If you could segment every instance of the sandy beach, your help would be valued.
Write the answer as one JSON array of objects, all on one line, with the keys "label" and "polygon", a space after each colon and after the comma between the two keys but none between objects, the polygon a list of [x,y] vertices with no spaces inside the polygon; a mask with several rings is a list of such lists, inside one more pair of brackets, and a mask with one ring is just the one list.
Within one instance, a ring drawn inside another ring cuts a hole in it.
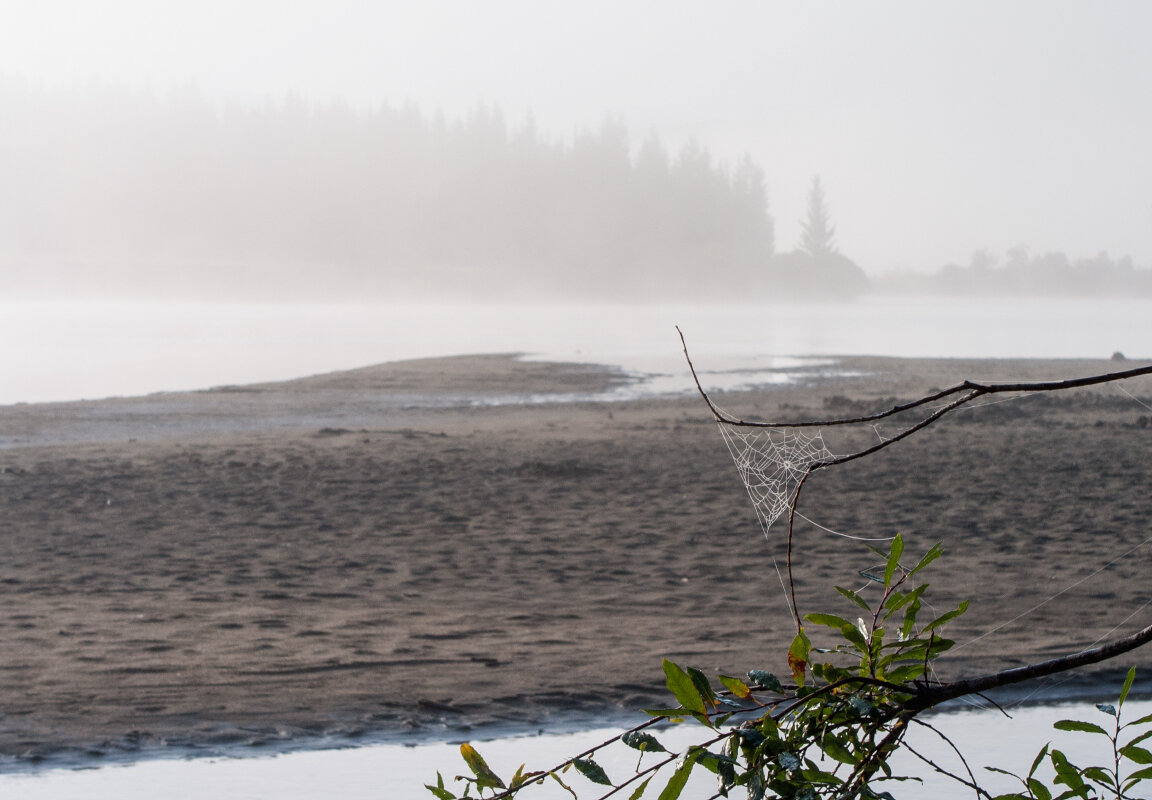
[{"label": "sandy beach", "polygon": [[[122,399],[0,407],[0,752],[8,765],[221,744],[266,745],[321,736],[389,736],[404,740],[463,735],[493,726],[549,727],[578,717],[664,704],[661,657],[733,675],[758,667],[782,673],[792,623],[773,561],[783,557],[783,524],[764,536],[715,424],[698,396],[621,401],[507,403],[508,396],[596,394],[627,379],[612,369],[477,356],[404,362],[286,382]],[[878,455],[812,477],[800,506],[805,515],[827,528],[863,536],[904,535],[911,554],[944,540],[947,554],[925,575],[938,613],[971,598],[971,610],[949,629],[959,646],[940,662],[940,678],[957,678],[1065,654],[1152,623],[1152,496],[1152,379],[1130,384],[992,403],[965,410]],[[795,384],[716,396],[719,405],[740,417],[777,420],[833,417],[878,409],[966,379],[1018,381],[1079,377],[1138,365],[1105,361],[980,361],[843,358],[833,377],[817,371]],[[832,585],[860,586],[859,573],[877,560],[860,545],[805,523],[797,528],[795,564],[800,610],[853,614]],[[899,432],[899,422],[825,433],[833,452]],[[1083,689],[1102,676],[1092,672],[1038,694]],[[1136,664],[1148,677],[1152,651],[1137,651],[1110,672]]]}]

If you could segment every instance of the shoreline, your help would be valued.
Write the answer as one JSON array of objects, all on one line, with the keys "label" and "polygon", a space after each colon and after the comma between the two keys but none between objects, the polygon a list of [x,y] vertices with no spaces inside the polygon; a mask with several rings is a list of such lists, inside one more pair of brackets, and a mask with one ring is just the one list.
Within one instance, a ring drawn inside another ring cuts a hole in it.
[{"label": "shoreline", "polygon": [[[42,438],[0,450],[0,498],[6,501],[0,666],[7,678],[0,721],[0,770],[53,767],[75,757],[95,763],[232,743],[246,753],[316,741],[439,740],[511,726],[539,727],[663,703],[662,655],[711,673],[775,670],[788,623],[772,566],[778,543],[762,535],[721,440],[698,396],[538,405],[400,407],[381,400],[411,392],[446,395],[596,389],[620,380],[617,370],[484,356],[402,362],[287,382],[109,401],[0,407],[0,435]],[[1148,411],[1120,394],[1085,393],[1066,402],[1001,404],[967,413],[813,487],[804,504],[834,529],[901,531],[916,551],[944,538],[949,551],[929,578],[940,610],[972,596],[974,606],[955,628],[964,650],[939,662],[948,678],[1041,660],[1089,645],[1147,597],[1148,546],[1106,568],[1106,577],[1057,593],[1139,541],[1152,515],[1147,498],[1152,432],[1136,423]],[[842,374],[718,396],[720,406],[748,417],[816,417],[917,396],[962,380],[1051,380],[1116,369],[1112,361],[846,358]],[[798,593],[803,608],[838,611],[828,594],[865,562],[841,540],[807,531]],[[1027,620],[989,638],[973,638],[1023,612]],[[1124,665],[1152,666],[1149,655],[1137,650]],[[1147,610],[1109,637],[1149,623]],[[1078,690],[1100,680],[1091,671],[1073,681]],[[1131,389],[1141,399],[1152,395],[1152,381]],[[108,421],[133,421],[135,437]]]}]

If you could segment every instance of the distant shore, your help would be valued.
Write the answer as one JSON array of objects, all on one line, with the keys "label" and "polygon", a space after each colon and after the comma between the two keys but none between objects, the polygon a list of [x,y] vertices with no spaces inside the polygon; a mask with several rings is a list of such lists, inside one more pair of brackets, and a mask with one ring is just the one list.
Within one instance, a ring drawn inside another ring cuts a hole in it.
[{"label": "distant shore", "polygon": [[[6,764],[127,757],[181,748],[319,741],[320,737],[371,736],[413,741],[498,729],[550,727],[663,702],[661,656],[729,675],[760,667],[780,672],[791,623],[772,560],[782,554],[779,528],[764,538],[727,452],[700,398],[652,398],[628,402],[479,406],[451,402],[422,407],[384,402],[401,393],[431,396],[600,391],[623,379],[617,370],[480,356],[401,362],[294,381],[138,398],[0,407],[0,525],[3,529],[0,749]],[[941,677],[957,677],[1054,657],[1149,624],[1149,593],[1152,445],[1149,409],[1117,390],[1101,390],[1052,399],[1032,398],[962,412],[877,456],[814,479],[801,504],[810,518],[834,530],[872,536],[902,532],[912,553],[944,540],[947,554],[926,577],[938,613],[970,597],[972,609],[950,629],[958,648],[940,662]],[[776,419],[825,417],[911,398],[962,380],[1040,380],[1110,372],[1114,362],[849,358],[836,377],[814,373],[793,385],[719,395],[716,402],[739,416]],[[855,584],[874,558],[856,544],[809,527],[798,529],[796,568],[801,609],[848,613],[830,587]],[[1102,673],[1017,692],[1017,698],[1082,694]],[[1122,666],[1152,667],[1152,653],[1137,651]],[[1152,380],[1125,388],[1147,404]],[[892,430],[871,429],[845,436],[889,436]]]}]

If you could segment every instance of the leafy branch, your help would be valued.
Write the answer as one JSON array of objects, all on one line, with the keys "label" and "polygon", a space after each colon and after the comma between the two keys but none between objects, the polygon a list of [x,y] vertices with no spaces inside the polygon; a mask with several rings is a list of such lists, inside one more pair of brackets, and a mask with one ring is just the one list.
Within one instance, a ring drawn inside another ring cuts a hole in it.
[{"label": "leafy branch", "polygon": [[[837,586],[834,591],[855,607],[855,621],[841,613],[798,613],[792,579],[793,522],[803,485],[813,472],[870,455],[925,428],[980,396],[999,393],[1056,391],[1103,384],[1152,373],[1152,366],[1064,381],[990,384],[967,381],[873,415],[794,423],[758,423],[731,418],[718,410],[700,384],[681,332],[681,340],[696,386],[719,424],[769,428],[856,424],[879,420],[935,403],[944,403],[895,436],[848,454],[817,459],[806,466],[789,500],[788,561],[791,607],[797,630],[786,652],[790,684],[763,670],[750,670],[744,678],[718,675],[719,688],[700,670],[664,659],[665,683],[677,705],[646,711],[652,718],[546,770],[526,771],[523,764],[507,782],[498,776],[469,743],[460,748],[471,775],[455,778],[465,786],[461,796],[448,787],[438,772],[436,784],[426,786],[440,800],[456,800],[476,795],[491,800],[510,798],[551,779],[578,800],[576,775],[596,786],[596,800],[605,800],[629,789],[628,800],[640,800],[659,773],[667,776],[657,800],[678,800],[697,767],[714,774],[716,790],[709,798],[727,797],[738,786],[753,800],[769,797],[821,800],[892,799],[888,786],[918,777],[894,774],[890,760],[903,747],[932,769],[968,787],[985,800],[1062,800],[1097,797],[1101,789],[1122,800],[1142,781],[1152,780],[1152,752],[1144,746],[1152,730],[1129,737],[1131,727],[1152,724],[1152,715],[1121,724],[1121,712],[1136,672],[1130,669],[1116,706],[1098,706],[1115,719],[1111,731],[1093,723],[1062,719],[1056,728],[1109,737],[1114,757],[1108,766],[1075,767],[1061,751],[1044,747],[1024,777],[993,768],[1020,781],[1024,792],[994,798],[979,783],[960,750],[940,731],[917,717],[950,700],[1116,658],[1152,641],[1152,627],[1081,651],[1012,669],[946,682],[933,679],[932,662],[956,644],[944,635],[947,625],[966,612],[968,602],[924,621],[928,584],[914,580],[944,553],[938,543],[914,561],[906,560],[903,536],[894,536],[886,552],[874,550],[883,560],[883,569],[860,572],[870,583],[858,590]],[[963,765],[965,776],[946,769],[904,744],[911,724],[925,725],[951,746]],[[654,733],[656,723],[679,723],[691,720],[707,729],[700,741],[674,753]],[[632,774],[614,781],[596,759],[617,746],[640,752]],[[1054,775],[1048,783],[1038,776],[1041,766],[1049,763]],[[824,643],[817,631],[833,638]]]}]

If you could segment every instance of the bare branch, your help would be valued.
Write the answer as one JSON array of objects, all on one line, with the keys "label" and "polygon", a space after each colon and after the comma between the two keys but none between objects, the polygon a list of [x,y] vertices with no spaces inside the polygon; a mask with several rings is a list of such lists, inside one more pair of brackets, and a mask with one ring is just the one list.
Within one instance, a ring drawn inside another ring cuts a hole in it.
[{"label": "bare branch", "polygon": [[[934,413],[924,422],[903,434],[900,438],[924,427],[960,405],[987,394],[1048,392],[1065,390],[1109,383],[1152,374],[1152,365],[1080,378],[1054,381],[999,383],[987,383],[965,380],[953,386],[873,414],[844,418],[782,422],[748,421],[732,417],[720,411],[703,389],[688,352],[684,335],[677,325],[685,357],[698,390],[718,422],[738,427],[771,428],[798,427],[819,427],[856,424],[880,420],[964,392],[970,394]],[[878,447],[852,456],[859,457],[874,452]]]},{"label": "bare branch", "polygon": [[1152,642],[1152,624],[1134,634],[1074,654],[972,678],[925,687],[909,705],[919,711],[932,707],[948,700],[1066,671],[1108,660]]}]

